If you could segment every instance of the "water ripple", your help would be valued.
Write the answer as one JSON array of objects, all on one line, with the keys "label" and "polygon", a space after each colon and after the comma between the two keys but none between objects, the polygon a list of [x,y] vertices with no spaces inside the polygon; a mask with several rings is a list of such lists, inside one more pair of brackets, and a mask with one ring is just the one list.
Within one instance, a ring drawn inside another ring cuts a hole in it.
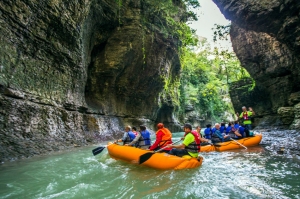
[{"label": "water ripple", "polygon": [[55,156],[39,158],[23,161],[19,161],[2,165],[0,172],[0,198],[35,198],[46,199],[57,198],[62,199],[76,198],[80,199],[85,198],[150,198],[179,198],[177,199],[186,198],[231,198],[273,198],[300,198],[299,190],[300,188],[299,176],[300,168],[298,162],[282,157],[277,156],[265,151],[262,147],[255,147],[248,150],[240,150],[218,153],[219,152],[203,153],[204,161],[202,167],[193,169],[174,171],[173,170],[165,171],[156,170],[115,160],[110,158],[106,150],[94,158],[91,154],[91,148],[82,149],[72,152],[59,154]]}]

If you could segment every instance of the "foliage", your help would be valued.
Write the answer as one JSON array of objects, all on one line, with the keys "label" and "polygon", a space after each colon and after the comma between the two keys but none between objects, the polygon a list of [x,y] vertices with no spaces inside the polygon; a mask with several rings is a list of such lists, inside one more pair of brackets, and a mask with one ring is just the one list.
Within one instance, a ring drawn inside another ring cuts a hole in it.
[{"label": "foliage", "polygon": [[[176,77],[172,77],[172,75],[162,76],[165,83],[164,89],[160,95],[163,102],[179,107],[178,112],[180,116],[185,117],[185,106],[192,106],[206,118],[215,119],[219,119],[223,116],[225,111],[234,113],[228,92],[228,85],[232,82],[243,78],[249,76],[246,70],[241,67],[238,59],[233,53],[226,51],[221,51],[218,49],[211,50],[211,48],[205,39],[199,38],[195,35],[195,30],[191,29],[187,24],[188,21],[197,20],[196,14],[191,10],[200,6],[198,0],[142,0],[142,6],[148,9],[142,9],[143,12],[142,23],[144,27],[144,32],[149,31],[158,32],[171,42],[176,45],[179,53],[182,69],[180,78]],[[214,39],[227,39],[230,26],[226,26],[216,25]]]},{"label": "foliage", "polygon": [[226,111],[234,114],[229,95],[229,84],[234,81],[236,81],[249,76],[246,70],[240,66],[240,63],[234,53],[226,51],[220,51],[217,49],[212,50],[205,40],[201,42],[202,49],[197,53],[191,50],[187,50],[182,58],[182,66],[183,66],[180,83],[180,106],[183,108],[191,104],[197,111],[201,111],[201,115],[206,118],[217,120],[223,119],[224,113]]},{"label": "foliage", "polygon": [[154,31],[158,31],[164,35],[168,39],[177,44],[179,51],[183,47],[197,45],[197,38],[194,36],[195,30],[193,30],[185,23],[189,21],[197,20],[196,14],[190,8],[196,8],[200,6],[199,2],[196,0],[163,0],[165,1],[157,0],[143,0],[143,6],[148,8],[146,9],[142,9],[143,15],[142,23],[150,29]]},{"label": "foliage", "polygon": [[[186,48],[197,45],[198,42],[195,36],[195,30],[193,30],[185,23],[188,21],[197,20],[196,14],[190,9],[200,7],[198,0],[163,0],[165,1],[157,0],[142,0],[142,6],[147,8],[146,9],[142,9],[143,13],[141,20],[142,20],[143,30],[143,34],[149,30],[153,32],[158,33],[165,37],[165,39],[174,44],[177,48],[179,54],[183,54]],[[168,102],[177,107],[180,105],[179,100],[180,93],[179,90],[180,81],[179,77],[172,77],[172,74],[164,74],[160,76],[165,81],[164,89],[160,95],[160,97],[164,102]],[[144,58],[146,53],[143,46],[143,50],[142,48]]]},{"label": "foliage", "polygon": [[222,40],[228,40],[228,38],[230,31],[230,25],[221,25],[215,24],[215,26],[214,24],[215,28],[213,28],[214,32],[214,36],[213,39],[216,43],[217,39]]}]

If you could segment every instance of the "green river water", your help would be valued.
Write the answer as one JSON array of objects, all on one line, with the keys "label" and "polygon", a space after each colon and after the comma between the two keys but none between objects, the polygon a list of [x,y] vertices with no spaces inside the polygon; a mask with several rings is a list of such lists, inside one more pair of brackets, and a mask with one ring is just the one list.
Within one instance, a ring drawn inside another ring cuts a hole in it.
[{"label": "green river water", "polygon": [[174,170],[162,171],[135,165],[111,159],[106,150],[94,157],[90,151],[97,146],[80,148],[67,152],[54,154],[50,156],[36,157],[30,159],[0,164],[0,199],[11,198],[38,199],[64,198],[68,199],[111,198],[200,198],[295,198],[300,198],[300,167],[298,161],[284,158],[280,156],[272,155],[261,146],[249,148],[246,152],[244,149],[220,153],[214,152],[202,154],[204,161],[200,168],[175,171]]}]

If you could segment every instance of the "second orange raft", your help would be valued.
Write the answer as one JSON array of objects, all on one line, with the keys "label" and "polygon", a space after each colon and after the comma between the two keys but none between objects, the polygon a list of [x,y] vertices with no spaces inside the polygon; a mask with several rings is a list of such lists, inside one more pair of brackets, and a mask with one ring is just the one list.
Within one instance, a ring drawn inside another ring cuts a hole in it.
[{"label": "second orange raft", "polygon": [[[226,142],[218,143],[214,145],[201,146],[201,152],[220,151],[218,152],[225,151],[235,149],[243,148],[243,147],[234,141],[230,141]],[[251,137],[247,137],[242,139],[236,140],[238,142],[247,147],[254,146],[258,145],[261,141],[262,139],[262,134],[256,134],[255,136]]]}]

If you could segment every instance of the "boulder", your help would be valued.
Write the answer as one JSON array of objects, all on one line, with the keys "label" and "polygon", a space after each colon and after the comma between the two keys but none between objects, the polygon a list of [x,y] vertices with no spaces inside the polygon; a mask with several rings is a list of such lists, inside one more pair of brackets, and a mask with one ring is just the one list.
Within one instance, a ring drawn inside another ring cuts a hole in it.
[{"label": "boulder", "polygon": [[279,114],[284,125],[288,125],[292,124],[293,121],[295,116],[295,112],[294,107],[280,107],[277,112],[279,113],[277,114]]}]

